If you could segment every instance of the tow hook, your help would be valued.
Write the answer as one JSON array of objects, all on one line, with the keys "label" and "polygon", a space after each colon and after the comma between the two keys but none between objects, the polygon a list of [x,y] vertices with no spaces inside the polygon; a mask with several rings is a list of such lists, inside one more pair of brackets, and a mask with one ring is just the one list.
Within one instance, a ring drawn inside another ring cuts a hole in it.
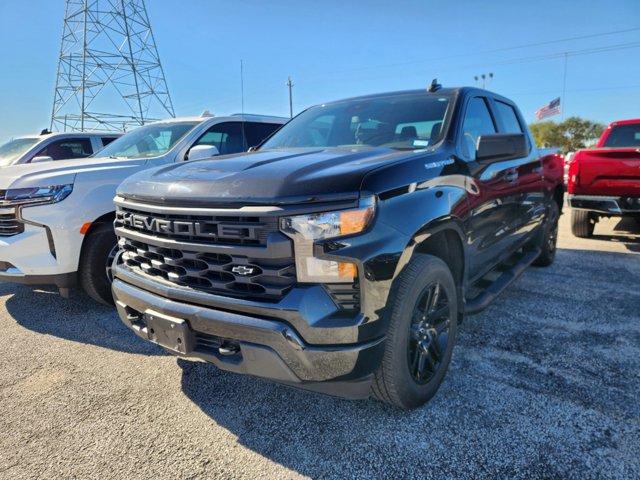
[{"label": "tow hook", "polygon": [[231,344],[222,344],[218,349],[219,354],[220,354],[224,356],[231,356],[235,355],[239,353],[240,349],[239,345]]}]

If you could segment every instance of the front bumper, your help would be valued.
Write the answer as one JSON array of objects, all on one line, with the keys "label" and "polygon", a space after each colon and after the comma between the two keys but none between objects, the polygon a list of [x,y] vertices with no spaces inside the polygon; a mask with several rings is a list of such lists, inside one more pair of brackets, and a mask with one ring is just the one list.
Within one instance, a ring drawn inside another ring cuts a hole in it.
[{"label": "front bumper", "polygon": [[75,268],[71,271],[55,254],[51,247],[52,243],[52,234],[42,227],[26,224],[23,232],[12,236],[0,236],[0,281],[36,285],[54,285],[60,288],[71,288],[77,283]]},{"label": "front bumper", "polygon": [[568,202],[571,208],[584,210],[611,215],[629,215],[640,214],[640,198],[636,197],[593,196],[587,195],[568,195]]},{"label": "front bumper", "polygon": [[[78,246],[82,241],[67,228],[59,228],[58,223],[50,221],[55,214],[50,205],[17,209],[13,207],[0,209],[4,216],[12,216],[13,231],[7,231],[7,227],[3,227],[0,237],[0,280],[10,282],[37,285],[53,285],[63,288],[70,288],[76,284],[77,254]],[[59,248],[62,244],[66,248]],[[52,229],[49,224],[54,225]]]},{"label": "front bumper", "polygon": [[[316,318],[316,322],[304,315],[322,315],[319,311],[310,311],[312,304],[321,301],[321,287],[290,292],[285,299],[287,304],[261,304],[210,295],[204,295],[217,306],[198,304],[197,292],[177,287],[162,286],[127,272],[125,268],[116,267],[113,292],[120,319],[141,338],[157,343],[180,356],[208,361],[225,370],[261,377],[301,388],[349,398],[364,398],[368,396],[373,373],[380,363],[384,349],[384,337],[353,343],[309,343],[301,331],[306,331],[307,337],[318,338],[320,332],[325,331],[324,342],[344,338],[344,330],[357,331],[357,318],[343,320],[349,327],[337,325],[334,317],[330,326],[324,325],[323,318]],[[307,325],[306,329],[294,328],[294,323]],[[309,308],[299,307],[310,300]],[[309,335],[310,330],[316,330],[314,335]],[[177,338],[174,328],[180,330]]]},{"label": "front bumper", "polygon": [[77,275],[75,272],[49,275],[26,275],[13,265],[0,262],[0,281],[30,285],[46,286],[53,285],[59,288],[63,289],[71,288],[77,285]]}]

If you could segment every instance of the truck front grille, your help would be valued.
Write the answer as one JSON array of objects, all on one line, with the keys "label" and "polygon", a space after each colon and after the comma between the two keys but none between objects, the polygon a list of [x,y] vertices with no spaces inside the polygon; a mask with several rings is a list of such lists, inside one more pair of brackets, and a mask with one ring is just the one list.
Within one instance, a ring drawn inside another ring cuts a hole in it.
[{"label": "truck front grille", "polygon": [[165,284],[171,284],[219,295],[265,301],[279,301],[296,283],[296,275],[292,241],[278,229],[278,209],[266,212],[264,208],[214,209],[174,207],[142,204],[117,199],[118,209],[116,213],[115,228],[121,251],[120,262],[135,273]]},{"label": "truck front grille", "polygon": [[11,212],[7,213],[0,213],[0,236],[5,236],[3,237],[12,236],[24,232],[24,224],[18,221],[15,209],[11,209]]},{"label": "truck front grille", "polygon": [[211,253],[161,247],[124,238],[121,242],[122,262],[134,271],[169,283],[228,296],[245,297],[268,300],[277,300],[283,297],[293,285],[296,279],[293,259],[268,259],[216,253]]}]

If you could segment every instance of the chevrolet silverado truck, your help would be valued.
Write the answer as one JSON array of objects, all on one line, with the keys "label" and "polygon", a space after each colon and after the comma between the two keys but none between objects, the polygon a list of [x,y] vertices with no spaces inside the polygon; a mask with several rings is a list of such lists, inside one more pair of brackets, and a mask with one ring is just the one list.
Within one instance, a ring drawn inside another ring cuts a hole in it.
[{"label": "chevrolet silverado truck", "polygon": [[640,220],[640,119],[613,122],[605,129],[595,148],[577,151],[569,163],[567,187],[568,193],[568,202],[571,207],[571,225],[573,234],[578,237],[587,238],[593,235],[595,225],[601,217],[633,217]]},{"label": "chevrolet silverado truck", "polygon": [[251,115],[223,117],[206,116],[174,119],[145,125],[111,142],[96,157],[12,165],[2,169],[0,177],[0,280],[28,284],[57,286],[63,295],[68,295],[71,288],[80,285],[92,298],[103,303],[113,303],[110,286],[112,261],[117,245],[112,223],[115,217],[113,200],[118,184],[129,175],[150,167],[222,154],[241,152],[258,144],[285,122],[282,118]]},{"label": "chevrolet silverado truck", "polygon": [[562,161],[540,157],[516,104],[501,96],[475,88],[442,88],[434,83],[429,89],[367,96],[313,106],[296,117],[251,153],[157,168],[128,177],[117,189],[115,226],[119,249],[114,262],[113,292],[120,318],[137,335],[177,355],[210,362],[225,370],[266,378],[292,386],[355,399],[371,395],[406,410],[421,405],[435,394],[449,365],[459,324],[465,315],[480,312],[531,264],[545,266],[553,263],[562,195]]}]

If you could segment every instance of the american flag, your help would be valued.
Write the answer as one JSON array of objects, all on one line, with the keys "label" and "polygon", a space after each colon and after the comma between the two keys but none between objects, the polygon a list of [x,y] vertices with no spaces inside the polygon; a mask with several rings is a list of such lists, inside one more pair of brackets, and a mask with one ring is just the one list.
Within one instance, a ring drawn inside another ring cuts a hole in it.
[{"label": "american flag", "polygon": [[561,110],[560,109],[560,97],[558,97],[536,111],[535,114],[537,120],[540,120],[544,118],[559,114]]}]

